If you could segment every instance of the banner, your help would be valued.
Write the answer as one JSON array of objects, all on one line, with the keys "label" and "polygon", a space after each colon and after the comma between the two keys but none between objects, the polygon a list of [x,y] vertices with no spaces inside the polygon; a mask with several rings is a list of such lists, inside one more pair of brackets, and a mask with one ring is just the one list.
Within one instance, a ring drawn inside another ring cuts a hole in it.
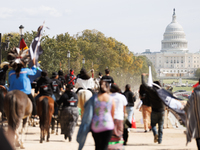
[{"label": "banner", "polygon": [[158,89],[157,91],[158,95],[165,105],[169,110],[176,118],[180,123],[181,124],[185,126],[186,124],[186,118],[185,111],[183,109],[184,107],[180,101],[182,100],[178,99],[171,94],[171,93],[166,90],[161,88],[162,89]]}]

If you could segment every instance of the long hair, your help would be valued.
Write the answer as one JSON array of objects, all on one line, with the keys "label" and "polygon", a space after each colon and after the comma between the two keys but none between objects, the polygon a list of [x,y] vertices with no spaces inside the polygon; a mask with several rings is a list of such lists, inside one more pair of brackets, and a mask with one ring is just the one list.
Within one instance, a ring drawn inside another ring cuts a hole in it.
[{"label": "long hair", "polygon": [[86,80],[90,79],[90,76],[89,76],[84,68],[82,68],[80,72],[80,78],[84,80]]},{"label": "long hair", "polygon": [[21,68],[27,67],[26,66],[29,61],[30,61],[30,57],[29,52],[28,54],[29,49],[25,50],[21,50],[18,48],[13,48],[8,54],[7,58],[9,62],[11,67],[15,70],[17,78],[19,77],[19,72],[20,74]]},{"label": "long hair", "polygon": [[100,84],[99,94],[106,93],[107,92],[108,93],[110,89],[110,86],[108,82],[102,80],[101,79]]}]

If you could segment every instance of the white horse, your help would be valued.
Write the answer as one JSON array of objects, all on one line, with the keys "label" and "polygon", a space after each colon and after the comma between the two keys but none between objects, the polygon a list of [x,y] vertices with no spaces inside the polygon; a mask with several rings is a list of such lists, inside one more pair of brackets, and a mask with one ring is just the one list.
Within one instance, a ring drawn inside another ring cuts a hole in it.
[{"label": "white horse", "polygon": [[80,91],[79,89],[78,96],[78,107],[81,108],[81,118],[82,118],[84,111],[84,106],[85,102],[89,100],[92,96],[92,92],[90,90],[82,89]]}]

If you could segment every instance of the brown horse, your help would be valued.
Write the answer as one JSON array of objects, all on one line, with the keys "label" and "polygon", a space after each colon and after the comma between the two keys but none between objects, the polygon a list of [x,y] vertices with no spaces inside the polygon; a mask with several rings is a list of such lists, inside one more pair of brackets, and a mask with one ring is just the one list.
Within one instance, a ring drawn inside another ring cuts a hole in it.
[{"label": "brown horse", "polygon": [[40,98],[39,96],[39,100],[38,98],[36,102],[37,108],[37,112],[40,119],[40,127],[41,131],[40,136],[40,143],[42,143],[45,138],[45,133],[47,133],[47,142],[49,142],[50,135],[49,130],[51,122],[52,116],[54,112],[54,102],[53,98],[52,98],[48,96],[41,96]]},{"label": "brown horse", "polygon": [[[23,133],[28,117],[31,115],[32,111],[32,102],[24,92],[18,90],[14,90],[9,92],[8,92],[5,98],[4,105],[4,111],[7,117],[8,123],[8,133],[10,136],[11,143],[16,143],[12,146],[20,146],[20,148],[24,148],[23,143],[23,137],[24,131]],[[18,129],[21,123],[22,126],[21,131],[21,139],[19,142],[19,138]],[[16,142],[14,137],[16,134]]]}]

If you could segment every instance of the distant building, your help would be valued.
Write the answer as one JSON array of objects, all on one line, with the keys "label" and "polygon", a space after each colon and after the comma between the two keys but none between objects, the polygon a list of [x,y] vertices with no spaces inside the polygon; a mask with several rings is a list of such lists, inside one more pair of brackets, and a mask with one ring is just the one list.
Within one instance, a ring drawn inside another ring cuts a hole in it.
[{"label": "distant building", "polygon": [[176,18],[175,9],[174,9],[172,17],[172,21],[166,28],[165,32],[163,36],[163,40],[161,42],[162,46],[160,52],[150,52],[150,49],[146,49],[146,51],[137,55],[145,55],[153,64],[157,73],[157,77],[159,78],[174,77],[193,78],[195,76],[195,72],[197,68],[200,68],[200,51],[196,53],[189,53],[187,46],[188,43],[185,37],[185,35],[184,31],[182,27],[176,20]]}]

